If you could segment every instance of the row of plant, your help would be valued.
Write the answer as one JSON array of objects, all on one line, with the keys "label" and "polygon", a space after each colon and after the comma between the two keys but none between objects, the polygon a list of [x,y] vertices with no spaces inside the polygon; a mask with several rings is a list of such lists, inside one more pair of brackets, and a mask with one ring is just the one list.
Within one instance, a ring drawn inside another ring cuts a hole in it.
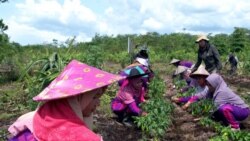
[{"label": "row of plant", "polygon": [[164,81],[158,77],[157,73],[154,79],[153,80],[150,84],[149,88],[149,92],[148,94],[149,98],[148,102],[140,104],[142,105],[143,110],[147,112],[147,116],[137,117],[135,117],[135,122],[138,127],[143,130],[143,135],[144,135],[149,138],[153,138],[155,140],[159,140],[164,134],[171,123],[171,114],[173,110],[173,108],[172,104],[168,101],[167,102],[163,96],[165,92],[166,87]]},{"label": "row of plant", "polygon": [[[3,34],[0,34],[0,38],[6,37],[6,40],[0,40],[0,64],[6,64],[14,66],[13,72],[10,73],[9,78],[2,75],[0,75],[0,81],[6,79],[12,81],[19,77],[20,69],[24,66],[28,65],[28,63],[42,58],[49,54],[56,52],[68,58],[81,58],[87,61],[92,61],[97,58],[84,58],[88,54],[92,52],[98,56],[102,56],[97,59],[104,59],[105,61],[109,61],[117,63],[121,63],[122,67],[126,66],[130,58],[127,52],[127,40],[129,36],[136,45],[146,43],[147,47],[149,48],[150,60],[152,64],[159,63],[167,63],[173,58],[188,60],[195,62],[197,58],[197,46],[194,42],[197,36],[188,34],[180,33],[164,34],[162,35],[154,32],[150,32],[145,35],[126,35],[110,36],[104,35],[102,36],[98,34],[93,38],[91,42],[86,42],[76,43],[75,38],[66,40],[63,45],[51,44],[22,46],[17,43],[10,43],[7,35]],[[250,56],[249,58],[250,49],[249,30],[244,28],[235,28],[235,31],[231,35],[221,34],[209,36],[210,42],[216,46],[220,54],[222,62],[225,62],[229,52],[234,51],[238,57],[239,61],[238,73],[244,75],[250,73]],[[227,67],[223,67],[224,71]]]},{"label": "row of plant", "polygon": [[[250,133],[246,131],[232,131],[230,127],[226,127],[219,123],[211,119],[213,111],[215,110],[213,105],[212,101],[208,99],[205,99],[198,102],[192,103],[188,110],[188,112],[197,117],[201,117],[200,123],[205,126],[208,127],[214,128],[217,134],[217,135],[211,138],[210,140],[213,141],[225,141],[229,140],[234,141],[249,141],[250,139]],[[190,96],[194,94],[194,90],[192,89],[184,93],[179,93],[178,92],[177,97],[187,96]],[[175,84],[177,88],[182,88],[185,81],[181,80],[177,81],[176,79]]]},{"label": "row of plant", "polygon": [[232,131],[230,127],[227,127],[223,126],[219,123],[214,121],[210,118],[207,116],[203,118],[202,118],[200,122],[203,125],[207,127],[211,127],[214,128],[217,133],[218,134],[209,140],[214,141],[229,141],[227,140],[234,141],[249,141],[250,139],[250,133],[247,131]]}]

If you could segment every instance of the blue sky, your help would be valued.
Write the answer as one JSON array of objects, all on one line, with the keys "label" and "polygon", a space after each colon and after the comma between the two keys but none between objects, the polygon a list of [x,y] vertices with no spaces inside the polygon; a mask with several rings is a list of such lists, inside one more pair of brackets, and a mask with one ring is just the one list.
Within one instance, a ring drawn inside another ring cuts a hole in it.
[{"label": "blue sky", "polygon": [[[23,45],[49,43],[54,39],[62,42],[74,36],[76,36],[77,41],[90,41],[95,34],[106,35],[131,34],[144,34],[148,32],[157,32],[161,34],[167,33],[184,32],[194,34],[206,34],[211,33],[216,34],[221,33],[225,33],[229,34],[233,32],[234,27],[241,27],[250,28],[250,2],[247,0],[227,0],[225,1],[211,0],[130,0],[9,0],[9,2],[0,4],[0,17],[10,28],[5,32],[10,36],[10,40],[17,42]],[[185,27],[186,31],[182,31]]]}]

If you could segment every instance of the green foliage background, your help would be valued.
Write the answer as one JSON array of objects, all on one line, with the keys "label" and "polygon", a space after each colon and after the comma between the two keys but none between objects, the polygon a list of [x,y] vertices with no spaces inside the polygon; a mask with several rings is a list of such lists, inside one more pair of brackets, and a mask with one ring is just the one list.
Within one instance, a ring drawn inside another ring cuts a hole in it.
[{"label": "green foliage background", "polygon": [[[168,64],[172,58],[194,61],[195,64],[198,48],[194,41],[198,36],[185,33],[181,33],[159,34],[155,32],[150,32],[144,35],[138,35],[134,34],[130,35],[125,35],[109,36],[96,34],[92,41],[88,42],[76,42],[74,37],[69,39],[62,44],[58,44],[55,39],[51,44],[43,44],[23,46],[17,43],[9,41],[9,36],[3,32],[8,29],[1,19],[0,24],[1,33],[0,36],[0,66],[10,66],[12,71],[5,73],[0,73],[0,81],[1,85],[15,83],[15,88],[11,91],[7,91],[2,95],[0,95],[0,112],[5,111],[4,107],[8,106],[9,111],[1,115],[0,119],[5,120],[16,115],[20,115],[22,112],[36,109],[37,103],[32,102],[32,98],[36,95],[53,80],[68,62],[73,59],[76,59],[80,61],[113,73],[116,73],[130,63],[130,57],[127,51],[127,42],[129,36],[134,44],[141,45],[146,44],[149,49],[150,63],[153,70],[159,72],[159,75],[170,75],[173,67]],[[210,43],[215,45],[218,49],[223,63],[224,63],[229,52],[235,52],[239,59],[240,63],[238,73],[241,75],[249,75],[250,71],[250,31],[245,28],[236,27],[232,34],[218,34],[213,36],[209,35]],[[108,110],[111,98],[115,95],[116,87],[111,87],[108,91],[109,94],[104,97],[101,104]],[[158,130],[154,127],[150,127],[154,132],[157,137],[162,135],[162,132],[166,129],[166,125],[170,124],[169,120]],[[168,104],[162,101],[162,105],[169,107]],[[171,108],[164,109],[160,109],[169,112]],[[140,125],[148,125],[144,122],[141,122]],[[112,114],[109,110],[106,115]],[[155,118],[149,116],[148,120]],[[156,102],[150,105],[156,105]],[[154,88],[159,88],[156,82],[157,86]],[[158,93],[162,94],[163,91]],[[224,71],[226,71],[224,66]]]}]

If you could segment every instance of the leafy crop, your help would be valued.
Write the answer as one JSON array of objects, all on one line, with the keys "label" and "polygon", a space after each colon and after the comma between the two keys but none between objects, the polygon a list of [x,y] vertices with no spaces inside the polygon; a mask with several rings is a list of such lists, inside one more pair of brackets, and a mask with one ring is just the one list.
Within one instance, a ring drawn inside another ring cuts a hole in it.
[{"label": "leafy crop", "polygon": [[155,139],[159,138],[159,137],[163,136],[166,131],[166,130],[171,123],[171,117],[170,115],[173,109],[173,107],[170,102],[166,101],[163,97],[163,96],[165,89],[165,83],[160,78],[156,76],[156,78],[150,83],[149,90],[149,94],[148,94],[150,98],[148,102],[141,105],[144,111],[148,112],[147,116],[137,117],[135,117],[135,121],[138,127],[142,129],[142,130],[146,135],[154,138]]},{"label": "leafy crop", "polygon": [[213,100],[207,99],[203,100],[202,100],[198,102],[192,103],[189,109],[191,111],[192,115],[199,116],[209,116],[214,109],[214,105],[212,101]]},{"label": "leafy crop", "polygon": [[230,127],[225,127],[223,126],[219,123],[214,121],[207,117],[203,118],[202,119],[200,122],[200,123],[205,126],[214,128],[218,134],[219,135],[215,136],[209,140],[212,141],[225,141],[229,140],[234,141],[249,141],[250,139],[250,133],[246,131],[232,131]]}]

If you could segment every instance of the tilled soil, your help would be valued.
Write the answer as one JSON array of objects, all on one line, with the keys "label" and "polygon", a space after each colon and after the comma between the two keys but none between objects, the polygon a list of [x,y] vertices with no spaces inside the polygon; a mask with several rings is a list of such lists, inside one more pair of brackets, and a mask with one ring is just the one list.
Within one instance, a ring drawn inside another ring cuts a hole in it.
[{"label": "tilled soil", "polygon": [[[182,110],[179,105],[177,105],[173,103],[173,104],[175,108],[173,112],[172,119],[172,124],[166,132],[165,136],[161,139],[163,140],[170,141],[194,141],[207,140],[211,137],[216,135],[216,134],[213,129],[205,127],[199,124],[192,115],[187,112]],[[96,127],[97,129],[96,131],[102,135],[104,140],[113,141],[126,141],[128,140],[133,141],[137,141],[142,139],[142,132],[134,126],[132,127],[127,127],[122,124],[117,123],[113,118],[107,118],[103,117],[99,116],[101,117],[97,117]],[[167,88],[166,96],[166,100],[169,100],[172,95],[176,92],[172,91],[171,91]],[[171,83],[169,78],[165,78],[167,84]],[[151,139],[146,139],[149,140]]]},{"label": "tilled soil", "polygon": [[95,122],[96,128],[96,132],[102,135],[104,141],[136,141],[142,139],[142,133],[136,126],[128,127],[118,122],[114,119],[112,118],[108,118],[100,116],[99,118],[98,116],[96,123]]},{"label": "tilled soil", "polygon": [[[194,117],[186,111],[182,110],[180,106],[174,103],[173,104],[175,108],[173,112],[172,119],[172,125],[167,131],[165,136],[163,140],[180,141],[184,140],[187,141],[196,141],[207,140],[213,136],[217,135],[216,134],[212,128],[205,127],[199,124],[195,117]],[[167,88],[166,95],[166,100],[169,100],[174,94],[175,96],[176,91],[169,88]],[[166,83],[167,87],[168,86],[171,84],[171,80],[169,77],[165,77],[164,79]]]},{"label": "tilled soil", "polygon": [[[161,140],[172,141],[199,141],[203,140],[205,141],[212,137],[216,135],[214,129],[205,127],[199,124],[192,115],[185,111],[180,108],[180,106],[173,103],[175,108],[173,112],[172,119],[172,125],[167,130],[165,136]],[[143,135],[142,131],[135,127],[136,126],[128,127],[118,122],[113,118],[109,117],[105,117],[101,112],[97,112],[95,116],[95,126],[94,131],[102,135],[104,141],[134,141],[143,140]],[[244,82],[242,78],[240,82],[232,77],[233,78],[226,78],[224,77],[226,81],[235,86],[241,87],[241,82],[245,86],[249,85],[248,80],[244,78]],[[6,130],[8,127],[15,119],[12,119],[7,121],[1,121],[0,125],[1,131]],[[167,101],[177,92],[166,87],[167,90],[165,96]],[[250,131],[250,118],[244,121],[245,130]],[[171,84],[171,79],[167,76],[163,79],[165,79],[167,86]],[[3,137],[0,137],[0,141],[7,139]],[[150,140],[149,138],[145,140]]]}]

